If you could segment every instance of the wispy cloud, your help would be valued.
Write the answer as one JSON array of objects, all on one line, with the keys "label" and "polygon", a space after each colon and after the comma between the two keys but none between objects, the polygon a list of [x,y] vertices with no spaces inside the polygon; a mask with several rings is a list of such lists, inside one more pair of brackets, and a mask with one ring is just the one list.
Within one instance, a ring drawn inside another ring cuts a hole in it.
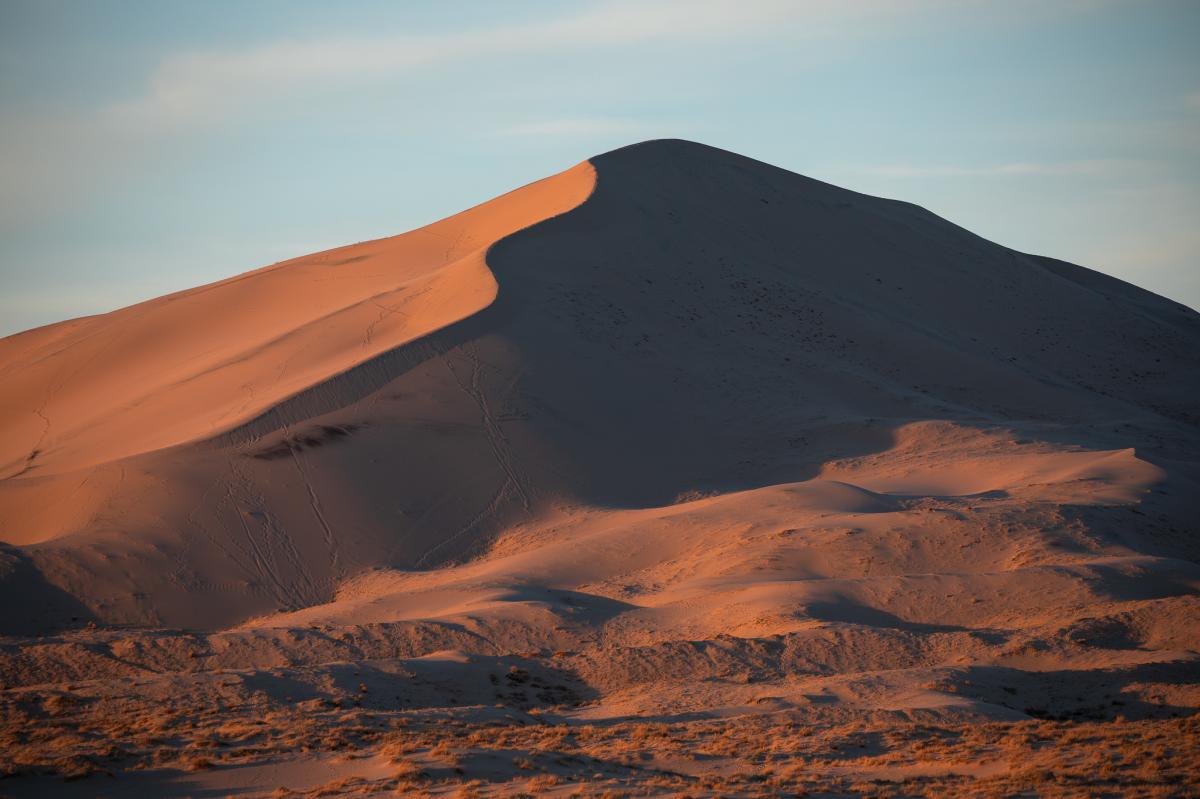
[{"label": "wispy cloud", "polygon": [[630,119],[597,117],[576,117],[539,120],[500,128],[497,133],[507,136],[543,137],[566,136],[581,136],[623,133],[634,133],[645,126],[641,123]]},{"label": "wispy cloud", "polygon": [[832,0],[654,0],[650,2],[611,0],[593,5],[576,15],[526,21],[496,28],[435,33],[340,36],[267,42],[236,50],[199,50],[177,54],[165,59],[151,75],[146,93],[108,108],[105,113],[145,126],[199,120],[255,97],[345,82],[377,82],[417,74],[434,65],[514,56],[601,49],[656,42],[730,39],[758,32],[772,32],[778,25],[803,21],[814,23],[847,14]]},{"label": "wispy cloud", "polygon": [[284,38],[235,49],[197,49],[168,55],[150,74],[143,91],[103,109],[101,115],[114,123],[119,120],[141,127],[212,119],[213,114],[256,98],[276,99],[281,94],[352,81],[358,85],[416,75],[427,78],[430,66],[507,57],[580,52],[659,43],[729,42],[755,35],[803,35],[814,40],[836,31],[849,34],[884,29],[898,17],[910,17],[953,3],[949,0],[909,0],[905,3],[878,0],[850,3],[833,0],[601,0],[572,15],[533,19],[485,29],[466,29],[441,32],[335,35],[312,38]]},{"label": "wispy cloud", "polygon": [[1018,162],[988,165],[916,165],[902,164],[861,166],[852,170],[859,174],[890,179],[967,178],[996,178],[1034,176],[1041,177],[1064,176],[1099,176],[1126,173],[1140,166],[1139,162],[1115,159],[1095,159],[1052,162]]},{"label": "wispy cloud", "polygon": [[[457,63],[499,61],[512,57],[569,54],[637,45],[731,41],[740,37],[794,30],[799,22],[814,28],[848,16],[842,5],[832,0],[607,0],[558,17],[542,17],[484,29],[454,29],[440,32],[331,34],[314,38],[279,38],[236,48],[196,49],[168,54],[146,76],[143,84],[121,99],[90,107],[77,107],[48,114],[34,109],[8,109],[0,118],[0,223],[21,225],[62,203],[85,194],[86,187],[116,178],[129,162],[147,160],[157,143],[195,136],[234,120],[243,123],[250,115],[276,112],[289,99],[316,100],[412,77],[428,85],[433,68]],[[578,120],[517,125],[513,135],[550,135],[597,129]],[[865,17],[871,12],[866,7],[852,13]]]},{"label": "wispy cloud", "polygon": [[[896,35],[905,19],[937,20],[944,8],[959,8],[964,0],[865,0],[851,4],[840,0],[599,0],[558,16],[529,18],[487,28],[462,28],[431,32],[333,33],[315,37],[281,37],[232,48],[201,48],[167,54],[124,98],[47,117],[33,110],[11,109],[0,121],[0,223],[19,224],[84,193],[85,188],[119,176],[127,163],[147,161],[157,143],[170,141],[175,152],[183,139],[268,114],[278,114],[290,100],[313,105],[391,82],[411,79],[428,86],[439,68],[466,63],[502,63],[531,56],[573,58],[587,52],[633,48],[643,55],[674,46],[728,48],[770,36],[816,52],[830,43]],[[599,131],[597,120],[547,120],[512,126],[510,135],[545,136]]]}]

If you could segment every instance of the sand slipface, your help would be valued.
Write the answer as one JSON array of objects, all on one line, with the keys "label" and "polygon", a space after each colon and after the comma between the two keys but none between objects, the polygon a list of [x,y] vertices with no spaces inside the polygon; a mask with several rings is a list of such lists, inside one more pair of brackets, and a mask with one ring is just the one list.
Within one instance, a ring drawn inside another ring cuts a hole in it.
[{"label": "sand slipface", "polygon": [[[125,784],[130,794],[284,787],[304,790],[417,792],[476,777],[498,794],[602,789],[758,796],[812,789],[856,796],[855,779],[957,795],[1035,789],[1166,796],[1187,788],[1200,694],[1200,316],[1187,308],[1088,269],[994,245],[914,205],[858,194],[704,145],[666,139],[616,150],[423,229],[302,258],[100,316],[64,322],[0,340],[0,626],[0,702],[6,715],[0,793],[67,789],[33,774],[160,769]],[[1099,769],[1077,745],[1083,723],[1098,742],[1135,734],[1175,752],[1152,767]],[[83,731],[103,718],[120,754],[103,754]],[[531,719],[563,727],[548,740],[519,732]],[[351,727],[361,763],[334,757]],[[223,707],[223,732],[199,709]],[[481,723],[507,732],[472,738]],[[1037,735],[1054,746],[1019,750]],[[947,770],[946,757],[977,765]]]}]

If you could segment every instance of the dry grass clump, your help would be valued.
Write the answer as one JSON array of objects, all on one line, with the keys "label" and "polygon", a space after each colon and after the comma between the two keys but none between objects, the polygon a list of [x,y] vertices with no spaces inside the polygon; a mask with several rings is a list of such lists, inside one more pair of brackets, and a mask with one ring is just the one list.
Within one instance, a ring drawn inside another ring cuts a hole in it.
[{"label": "dry grass clump", "polygon": [[550,774],[543,774],[532,777],[525,785],[525,789],[534,796],[538,796],[543,792],[558,785],[560,781],[557,776]]},{"label": "dry grass clump", "polygon": [[428,750],[429,757],[441,763],[451,767],[456,767],[460,765],[461,761],[461,755],[448,740],[442,740]]},{"label": "dry grass clump", "polygon": [[402,737],[396,737],[385,740],[378,750],[379,755],[390,763],[397,763],[404,762],[407,756],[419,748],[410,739]]},{"label": "dry grass clump", "polygon": [[409,780],[424,779],[427,775],[423,768],[417,763],[411,760],[399,760],[392,763],[395,768],[393,772],[393,778],[400,780]]},{"label": "dry grass clump", "polygon": [[481,795],[480,789],[485,783],[481,780],[472,780],[461,785],[457,789],[452,795],[456,799],[478,799]]},{"label": "dry grass clump", "polygon": [[371,786],[368,781],[360,777],[345,777],[328,782],[311,791],[305,793],[304,795],[314,797],[341,797],[364,794],[371,791]]},{"label": "dry grass clump", "polygon": [[200,756],[187,758],[184,762],[184,766],[187,771],[192,772],[207,770],[215,767],[216,763],[211,758]]}]

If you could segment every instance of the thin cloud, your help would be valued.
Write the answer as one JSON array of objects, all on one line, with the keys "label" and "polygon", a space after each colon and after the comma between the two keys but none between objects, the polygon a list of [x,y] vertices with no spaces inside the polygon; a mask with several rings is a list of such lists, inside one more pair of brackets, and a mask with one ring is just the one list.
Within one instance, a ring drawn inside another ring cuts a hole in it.
[{"label": "thin cloud", "polygon": [[955,165],[914,165],[900,164],[857,167],[854,171],[868,176],[892,179],[964,178],[995,178],[1035,176],[1039,177],[1062,176],[1102,176],[1127,172],[1139,165],[1132,161],[1096,159],[1055,162],[1019,162],[977,166]]},{"label": "thin cloud", "polygon": [[914,17],[951,4],[949,0],[910,0],[904,4],[881,0],[849,4],[838,0],[605,0],[571,16],[529,20],[493,28],[416,34],[359,35],[271,41],[241,49],[189,51],[166,58],[154,71],[143,94],[109,108],[108,113],[140,126],[200,121],[256,98],[272,99],[292,91],[305,91],[319,85],[361,84],[415,75],[425,77],[430,66],[522,56],[581,52],[652,44],[729,43],[755,36],[800,36],[812,40],[838,35],[864,36],[873,31],[889,31],[895,19]]},{"label": "thin cloud", "polygon": [[540,137],[597,135],[634,132],[644,126],[632,120],[616,118],[559,118],[555,119],[542,120],[500,128],[497,132],[505,136]]},{"label": "thin cloud", "polygon": [[[288,101],[318,102],[385,82],[412,78],[426,85],[437,68],[454,64],[499,62],[518,57],[560,55],[567,58],[589,51],[678,46],[724,48],[764,38],[787,37],[797,45],[896,35],[901,20],[938,19],[940,9],[962,7],[951,0],[872,0],[854,4],[837,0],[603,0],[561,17],[527,19],[491,28],[414,33],[331,34],[313,38],[279,38],[238,48],[198,49],[170,54],[148,73],[142,86],[124,99],[55,116],[11,111],[6,119],[20,118],[15,126],[0,117],[0,173],[7,184],[0,196],[0,224],[24,224],[69,199],[81,196],[88,185],[111,181],[131,162],[144,161],[160,142],[172,143],[261,114],[276,112]],[[554,124],[538,132],[537,123],[529,123],[527,135],[553,135]]]},{"label": "thin cloud", "polygon": [[[572,15],[519,22],[493,28],[413,34],[331,35],[308,39],[275,39],[240,48],[190,50],[169,55],[149,72],[140,91],[104,105],[50,114],[11,110],[0,117],[0,173],[6,186],[0,194],[0,224],[23,226],[67,199],[82,196],[87,185],[113,180],[130,161],[145,160],[157,143],[195,135],[256,113],[266,113],[292,98],[312,98],[411,77],[427,82],[432,68],[451,64],[662,43],[730,42],[740,36],[794,30],[801,21],[815,29],[821,20],[828,24],[848,16],[834,0],[659,0],[655,1],[607,0]],[[853,12],[867,17],[869,8]]]},{"label": "thin cloud", "polygon": [[578,15],[520,23],[492,29],[438,33],[350,36],[269,42],[238,50],[201,50],[177,54],[164,60],[152,74],[146,93],[111,107],[105,112],[140,126],[182,123],[205,118],[256,97],[351,81],[357,83],[387,80],[418,74],[432,65],[501,58],[508,56],[601,49],[654,42],[725,39],[773,29],[788,22],[827,20],[837,14],[837,4],[826,0],[811,0],[801,3],[784,0],[708,0],[641,2],[617,1],[598,4]]}]

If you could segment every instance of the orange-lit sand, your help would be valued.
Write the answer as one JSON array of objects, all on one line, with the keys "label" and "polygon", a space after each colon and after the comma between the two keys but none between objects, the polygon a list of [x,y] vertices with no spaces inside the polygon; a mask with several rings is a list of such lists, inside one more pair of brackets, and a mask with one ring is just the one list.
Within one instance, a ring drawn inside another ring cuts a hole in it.
[{"label": "orange-lit sand", "polygon": [[317,795],[785,795],[805,790],[833,795],[1183,795],[1194,790],[1200,695],[1200,316],[1179,305],[1077,266],[1005,250],[910,204],[859,195],[703,145],[661,140],[615,151],[421,230],[290,261],[202,288],[0,340],[0,620],[0,775],[0,795],[271,795],[284,787]]},{"label": "orange-lit sand", "polygon": [[270,410],[282,400],[387,351],[463,319],[492,303],[497,285],[483,258],[489,246],[522,228],[575,207],[590,194],[595,174],[586,163],[411,233],[307,256],[109,313],[52,325],[0,340],[0,410],[0,462],[6,465],[4,476],[62,474],[174,445],[210,438]]}]

